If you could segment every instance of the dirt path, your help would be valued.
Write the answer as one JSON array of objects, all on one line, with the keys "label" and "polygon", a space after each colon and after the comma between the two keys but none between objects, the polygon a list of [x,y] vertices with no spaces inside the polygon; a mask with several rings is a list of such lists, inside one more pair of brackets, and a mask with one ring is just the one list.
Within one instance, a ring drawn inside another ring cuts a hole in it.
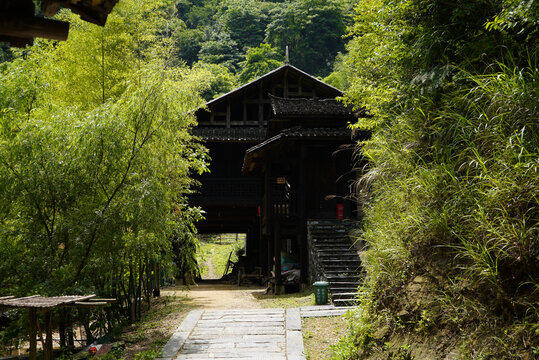
[{"label": "dirt path", "polygon": [[239,287],[235,285],[213,284],[200,284],[200,285],[191,286],[190,290],[186,290],[183,286],[170,287],[162,290],[162,295],[187,297],[190,304],[196,307],[200,307],[206,309],[235,309],[240,308],[244,309],[261,308],[261,303],[255,298],[255,294],[262,295],[266,289],[259,287]]},{"label": "dirt path", "polygon": [[208,279],[218,279],[219,277],[220,276],[216,275],[215,268],[213,262],[213,258],[215,253],[215,249],[213,247],[211,250],[211,254],[209,258],[206,262],[206,266],[208,267],[208,273],[206,277]]}]

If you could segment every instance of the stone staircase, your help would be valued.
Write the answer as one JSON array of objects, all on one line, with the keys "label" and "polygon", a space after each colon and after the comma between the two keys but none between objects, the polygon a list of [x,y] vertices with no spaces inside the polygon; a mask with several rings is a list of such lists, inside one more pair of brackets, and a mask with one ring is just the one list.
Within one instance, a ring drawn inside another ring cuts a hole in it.
[{"label": "stone staircase", "polygon": [[307,224],[309,248],[310,254],[310,269],[312,281],[324,280],[329,282],[329,290],[331,294],[331,299],[334,305],[338,306],[357,305],[357,289],[362,277],[362,271],[360,258],[357,250],[353,243],[354,240],[349,235],[352,230],[357,228],[357,223],[349,220],[309,220]]}]

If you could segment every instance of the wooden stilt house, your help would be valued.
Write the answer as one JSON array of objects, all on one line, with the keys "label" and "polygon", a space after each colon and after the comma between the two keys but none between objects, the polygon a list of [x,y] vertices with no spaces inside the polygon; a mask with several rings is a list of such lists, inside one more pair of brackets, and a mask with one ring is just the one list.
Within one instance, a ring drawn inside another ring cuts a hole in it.
[{"label": "wooden stilt house", "polygon": [[299,281],[305,284],[308,280],[307,220],[315,219],[357,218],[355,203],[346,199],[351,192],[351,183],[357,176],[352,170],[353,139],[347,125],[357,119],[358,113],[334,99],[342,95],[341,91],[288,64],[286,64],[255,80],[207,103],[207,108],[197,111],[198,125],[193,132],[203,139],[210,152],[211,172],[200,179],[202,184],[199,194],[192,197],[192,204],[201,206],[207,212],[206,219],[197,227],[201,233],[230,232],[247,232],[246,257],[251,267],[258,266],[277,286],[284,282],[278,269],[288,266],[299,270]]}]

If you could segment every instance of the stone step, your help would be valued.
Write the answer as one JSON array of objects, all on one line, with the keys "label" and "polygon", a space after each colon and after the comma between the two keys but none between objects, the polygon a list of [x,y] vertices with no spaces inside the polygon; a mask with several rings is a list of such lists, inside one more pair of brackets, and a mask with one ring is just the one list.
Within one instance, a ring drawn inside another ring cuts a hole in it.
[{"label": "stone step", "polygon": [[312,234],[311,232],[310,236],[313,241],[331,239],[341,239],[350,240],[350,237],[344,233],[333,233],[327,232],[329,233],[318,233]]},{"label": "stone step", "polygon": [[321,269],[325,271],[328,274],[336,274],[344,272],[348,273],[352,273],[359,276],[360,272],[356,266],[343,266],[331,265],[329,266],[321,266]]},{"label": "stone step", "polygon": [[329,229],[326,231],[310,231],[309,234],[312,238],[327,238],[325,237],[334,238],[345,238],[349,239],[350,237],[346,231],[347,230],[339,229]]},{"label": "stone step", "polygon": [[355,279],[359,279],[359,275],[353,271],[346,271],[332,270],[328,270],[330,271],[325,271],[326,278],[331,279],[337,279],[346,278],[346,280]]},{"label": "stone step", "polygon": [[361,262],[359,258],[355,259],[329,259],[323,258],[325,259],[320,259],[320,262],[324,264],[344,264],[348,265],[353,264],[360,264]]},{"label": "stone step", "polygon": [[324,262],[329,262],[327,261],[334,262],[345,261],[349,261],[350,263],[355,262],[359,263],[360,266],[361,264],[361,260],[355,259],[354,256],[350,255],[344,255],[340,256],[334,256],[328,257],[330,256],[323,256],[325,257],[320,256],[317,261]]},{"label": "stone step", "polygon": [[360,277],[360,273],[359,275],[358,272],[353,269],[349,270],[345,269],[333,270],[329,270],[321,269],[325,272],[326,278],[331,277],[329,278],[334,277],[331,279],[335,279],[335,277],[346,277],[350,278],[351,277],[355,279],[357,281],[359,281]]},{"label": "stone step", "polygon": [[331,292],[333,299],[352,298],[357,297],[358,293],[356,292]]},{"label": "stone step", "polygon": [[315,263],[321,274],[319,274],[330,283],[329,288],[334,304],[340,306],[352,304],[357,304],[357,290],[362,277],[361,261],[358,253],[354,246],[356,238],[349,236],[348,231],[355,225],[350,222],[345,228],[342,221],[328,220],[326,221],[312,221],[308,223],[309,235],[313,251],[315,252]]},{"label": "stone step", "polygon": [[318,251],[327,251],[331,250],[336,251],[353,251],[353,246],[348,244],[314,244],[314,249]]},{"label": "stone step", "polygon": [[344,240],[339,240],[337,241],[323,241],[313,242],[312,245],[315,246],[329,246],[327,245],[334,246],[345,246],[352,249],[353,245],[350,241]]},{"label": "stone step", "polygon": [[356,275],[345,275],[347,276],[342,275],[328,274],[327,273],[326,278],[330,283],[341,282],[356,282],[360,281],[361,277],[362,276]]},{"label": "stone step", "polygon": [[344,266],[358,268],[361,266],[361,261],[357,259],[319,259],[319,263],[325,266]]},{"label": "stone step", "polygon": [[346,298],[342,299],[333,299],[332,301],[335,306],[346,306],[357,305],[359,302],[357,298]]},{"label": "stone step", "polygon": [[356,256],[352,255],[346,255],[320,256],[319,254],[318,260],[321,262],[325,262],[332,261],[330,262],[348,261],[352,262],[352,261],[361,263],[361,260],[357,259],[357,254]]},{"label": "stone step", "polygon": [[326,250],[322,250],[318,251],[318,255],[321,256],[337,256],[335,255],[344,256],[352,256],[359,257],[357,251],[349,249],[341,250],[328,249]]},{"label": "stone step", "polygon": [[352,287],[331,287],[330,285],[329,289],[332,294],[350,293],[356,291],[357,293],[357,290],[358,286]]},{"label": "stone step", "polygon": [[311,235],[310,240],[314,243],[336,242],[341,241],[339,242],[344,242],[351,243],[356,240],[351,240],[350,238],[342,236],[337,236],[321,235],[319,236],[315,235]]}]

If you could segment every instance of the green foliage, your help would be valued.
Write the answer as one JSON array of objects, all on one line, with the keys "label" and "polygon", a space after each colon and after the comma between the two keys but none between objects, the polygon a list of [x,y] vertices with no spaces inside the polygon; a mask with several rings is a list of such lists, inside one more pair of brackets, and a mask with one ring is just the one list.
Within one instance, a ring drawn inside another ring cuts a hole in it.
[{"label": "green foliage", "polygon": [[233,72],[237,70],[239,62],[242,60],[242,56],[238,49],[238,45],[235,41],[231,39],[229,34],[218,32],[211,36],[210,40],[204,42],[201,46],[199,57],[201,61],[206,63],[223,65]]},{"label": "green foliage", "polygon": [[161,352],[159,349],[151,349],[153,350],[149,350],[135,354],[134,360],[153,360],[160,356]]},{"label": "green foliage", "polygon": [[201,85],[201,96],[206,100],[210,100],[226,93],[237,87],[236,77],[230,71],[228,68],[221,64],[210,64],[202,62],[199,62],[193,65],[193,76],[196,76],[196,81]]},{"label": "green foliage", "polygon": [[256,47],[263,42],[266,28],[269,22],[269,11],[273,6],[268,7],[267,3],[251,0],[228,0],[223,3],[220,10],[221,14],[218,18],[218,22],[224,25],[224,29],[229,33],[232,40],[236,42],[244,54],[249,48]]},{"label": "green foliage", "polygon": [[198,60],[198,55],[201,49],[203,41],[204,36],[204,32],[199,29],[182,29],[182,30],[175,32],[173,36],[174,42],[175,58],[179,59],[184,62],[188,65],[192,65],[194,63]]},{"label": "green foliage", "polygon": [[[225,65],[231,72],[240,74],[243,69],[250,61],[240,64],[248,54],[249,49],[264,48],[266,42],[276,49],[280,56],[271,54],[271,59],[281,61],[286,45],[290,47],[291,63],[310,73],[318,75],[327,75],[338,52],[344,50],[344,41],[341,36],[345,33],[345,25],[352,2],[337,0],[328,1],[312,0],[274,1],[250,0],[228,0],[221,2],[213,0],[181,0],[176,5],[176,16],[185,26],[179,27],[173,35],[176,48],[175,57],[190,65],[199,61],[207,63]],[[241,75],[240,83],[251,77],[252,70],[247,70],[248,75]]]},{"label": "green foliage", "polygon": [[242,83],[246,83],[265,74],[270,71],[282,65],[283,65],[283,56],[275,49],[268,44],[261,43],[259,47],[251,48],[247,50],[246,60],[240,64],[242,68],[241,72],[239,74],[239,81]]},{"label": "green foliage", "polygon": [[346,68],[347,64],[345,62],[345,56],[340,52],[337,56],[333,65],[333,69],[332,73],[323,79],[324,82],[337,88],[345,92],[349,89],[350,85],[348,75],[351,73],[351,69]]},{"label": "green foliage", "polygon": [[[536,16],[535,2],[492,1],[450,2],[404,0],[400,1],[363,1],[358,4],[343,67],[334,74],[351,84],[345,100],[357,106],[367,106],[376,116],[372,119],[361,119],[357,126],[372,129],[374,137],[360,145],[371,164],[360,182],[363,198],[367,199],[362,239],[368,246],[363,263],[368,273],[363,289],[370,301],[361,304],[360,309],[374,316],[366,322],[376,327],[378,319],[389,314],[386,320],[390,327],[412,334],[424,333],[428,329],[431,336],[439,330],[429,325],[435,322],[467,339],[469,357],[490,354],[498,359],[529,351],[536,345],[533,324],[537,323],[538,283],[539,195],[539,136],[537,98],[539,94],[535,29],[531,24]],[[353,331],[340,350],[347,359],[371,350],[360,341],[368,335],[361,320],[352,320]],[[410,282],[417,275],[426,276],[433,296],[429,303],[410,304],[405,301]],[[393,314],[404,309],[408,317],[405,321]],[[411,356],[409,349],[404,349],[395,356]],[[377,339],[376,346],[380,347],[383,339]]]},{"label": "green foliage", "polygon": [[290,50],[290,62],[307,72],[316,75],[327,75],[331,67],[331,63],[338,52],[344,50],[344,43],[342,37],[345,32],[343,3],[339,1],[315,0],[298,0],[283,3],[282,7],[275,8],[271,14],[272,20],[266,30],[266,41],[278,49],[283,49],[288,45]]},{"label": "green foliage", "polygon": [[201,218],[200,210],[186,206],[186,196],[194,182],[189,175],[206,171],[207,158],[204,148],[192,139],[189,130],[194,124],[193,110],[204,102],[198,95],[210,84],[197,82],[198,73],[180,66],[170,66],[170,35],[161,30],[170,19],[167,1],[141,5],[133,1],[122,1],[110,16],[104,28],[86,23],[68,14],[60,15],[72,22],[69,41],[59,43],[39,41],[33,47],[17,52],[15,60],[0,64],[0,293],[23,296],[32,294],[51,295],[95,293],[118,300],[111,310],[92,312],[92,327],[112,327],[134,308],[137,317],[141,312],[141,298],[151,296],[152,284],[159,276],[172,276],[172,240],[180,234],[190,246],[176,247],[175,261],[187,271],[194,273],[197,269],[191,244],[196,244],[194,222]]}]

